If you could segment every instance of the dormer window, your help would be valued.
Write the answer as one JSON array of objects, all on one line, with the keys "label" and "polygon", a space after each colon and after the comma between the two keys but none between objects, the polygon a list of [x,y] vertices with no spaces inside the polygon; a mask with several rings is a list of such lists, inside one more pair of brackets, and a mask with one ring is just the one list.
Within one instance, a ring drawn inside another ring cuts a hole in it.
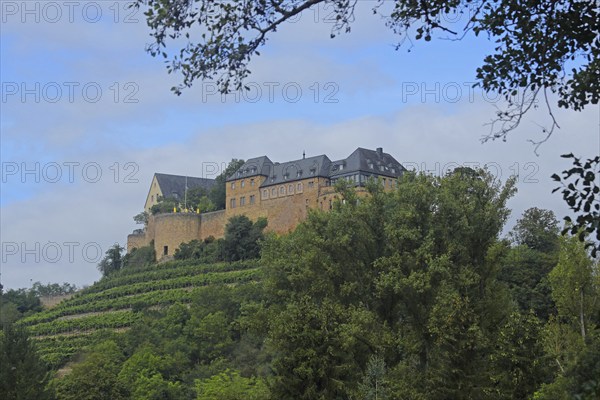
[{"label": "dormer window", "polygon": [[396,173],[396,169],[395,168],[391,168],[391,172],[394,173]]},{"label": "dormer window", "polygon": [[298,178],[302,176],[302,170],[298,170],[300,171],[297,171],[297,176]]},{"label": "dormer window", "polygon": [[256,167],[253,167],[251,170],[252,173],[256,173],[257,170]]},{"label": "dormer window", "polygon": [[340,170],[343,170],[344,169],[344,165],[342,164],[340,164],[339,167]]},{"label": "dormer window", "polygon": [[373,163],[368,163],[368,167],[371,169],[373,169],[374,166]]},{"label": "dormer window", "polygon": [[316,171],[316,169],[312,168],[314,169],[310,169],[310,175],[315,175]]},{"label": "dormer window", "polygon": [[289,174],[285,173],[287,174],[284,174],[283,178],[285,179],[283,180],[287,180],[289,176]]}]

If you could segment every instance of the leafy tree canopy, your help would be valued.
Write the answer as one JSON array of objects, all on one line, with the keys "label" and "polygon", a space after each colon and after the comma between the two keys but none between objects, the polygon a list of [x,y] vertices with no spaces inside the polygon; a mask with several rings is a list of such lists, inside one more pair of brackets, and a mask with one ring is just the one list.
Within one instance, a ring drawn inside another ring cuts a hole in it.
[{"label": "leafy tree canopy", "polygon": [[[484,171],[461,169],[441,178],[407,173],[400,179],[397,191],[387,194],[374,182],[369,185],[370,196],[359,200],[348,191],[329,213],[314,212],[290,234],[282,237],[268,237],[263,248],[267,293],[271,302],[268,338],[274,349],[272,395],[276,398],[361,398],[391,391],[396,398],[427,399],[457,399],[490,398],[485,394],[513,377],[501,376],[489,357],[496,354],[498,327],[504,325],[511,310],[509,295],[497,278],[498,265],[503,253],[498,236],[508,215],[506,202],[514,192],[514,181],[502,186]],[[518,358],[505,357],[497,360],[512,369],[524,392],[531,392],[537,385],[540,375],[528,375],[536,367],[529,363],[518,364]],[[536,359],[527,348],[510,349],[522,359]],[[518,319],[506,329],[528,331],[527,323]],[[382,356],[386,366],[379,359],[376,364],[373,357]]]},{"label": "leafy tree canopy", "polygon": [[[485,57],[477,72],[478,85],[486,91],[499,93],[509,101],[508,110],[499,113],[489,138],[502,138],[519,124],[522,115],[534,106],[536,98],[541,97],[550,106],[547,92],[558,93],[558,106],[580,110],[589,104],[597,104],[600,97],[600,41],[597,24],[600,17],[600,10],[594,1],[543,0],[534,1],[500,0],[421,1],[397,0],[390,2],[379,0],[373,3],[373,12],[381,15],[384,24],[399,36],[399,47],[404,41],[421,40],[430,41],[438,33],[448,38],[458,40],[470,33],[491,37],[497,43],[493,52]],[[311,8],[328,7],[334,14],[331,37],[351,30],[357,1],[344,0],[271,0],[250,2],[243,0],[224,1],[202,0],[136,0],[135,6],[145,6],[145,15],[154,40],[147,50],[154,56],[161,55],[168,61],[168,71],[183,74],[183,83],[172,89],[178,94],[196,80],[215,80],[223,93],[241,89],[250,72],[249,64],[252,58],[259,55],[259,50],[283,24]],[[464,27],[447,21],[446,15],[468,15]],[[167,55],[167,46],[174,42],[177,47],[181,37],[184,43],[174,56]]]},{"label": "leafy tree canopy", "polygon": [[115,244],[105,252],[105,256],[98,265],[98,270],[105,276],[106,276],[120,270],[123,265],[123,259],[122,252],[125,249],[118,244]]},{"label": "leafy tree canopy", "polygon": [[551,210],[546,210],[533,207],[525,211],[522,217],[517,222],[511,233],[511,237],[517,244],[524,245],[532,249],[544,252],[550,252],[557,249],[559,237],[559,231],[558,222],[554,214]]},{"label": "leafy tree canopy", "polygon": [[151,264],[156,261],[156,255],[154,247],[154,241],[152,241],[148,246],[144,246],[140,248],[134,248],[123,257],[123,267],[138,267]]},{"label": "leafy tree canopy", "polygon": [[46,386],[49,380],[49,374],[46,367],[37,354],[36,349],[33,343],[29,338],[24,328],[20,327],[6,326],[0,333],[0,391],[3,399],[10,400],[50,399]]},{"label": "leafy tree canopy", "polygon": [[576,216],[575,220],[568,216],[564,218],[567,224],[562,234],[569,232],[573,235],[577,234],[580,241],[586,242],[586,247],[590,249],[594,258],[600,250],[600,155],[584,161],[570,153],[562,156],[563,158],[572,159],[573,165],[570,169],[563,171],[561,176],[555,174],[551,177],[562,185],[554,190],[554,192],[561,190],[563,198],[571,210],[575,212]]}]

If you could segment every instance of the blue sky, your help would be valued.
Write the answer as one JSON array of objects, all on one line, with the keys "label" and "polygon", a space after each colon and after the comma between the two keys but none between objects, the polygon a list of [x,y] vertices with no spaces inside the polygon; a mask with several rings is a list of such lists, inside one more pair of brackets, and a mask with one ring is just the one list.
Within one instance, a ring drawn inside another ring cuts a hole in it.
[{"label": "blue sky", "polygon": [[[382,147],[404,164],[438,173],[454,164],[488,165],[502,181],[515,172],[520,174],[518,194],[509,202],[513,212],[509,226],[529,206],[553,209],[560,218],[568,213],[559,195],[549,195],[554,185],[548,176],[568,166],[558,155],[571,151],[586,156],[597,154],[600,145],[598,107],[580,113],[556,110],[561,128],[535,155],[527,139],[539,139],[539,124],[547,124],[547,115],[541,110],[527,116],[521,127],[505,142],[479,143],[499,101],[492,101],[469,85],[475,81],[475,71],[493,44],[487,38],[470,36],[459,42],[435,40],[393,50],[398,39],[370,9],[370,2],[360,2],[351,33],[328,39],[331,26],[321,20],[328,10],[309,10],[295,23],[286,25],[269,39],[251,65],[253,73],[247,82],[261,89],[238,97],[213,94],[211,82],[198,82],[178,97],[169,90],[181,77],[167,74],[163,61],[143,52],[150,39],[141,11],[127,18],[126,1],[74,2],[73,22],[69,21],[69,10],[64,2],[54,2],[63,14],[59,19],[46,2],[27,1],[28,14],[22,2],[3,1],[1,5],[1,127],[2,187],[0,198],[2,255],[1,281],[7,287],[24,287],[35,281],[90,284],[99,278],[94,254],[84,254],[80,249],[104,251],[115,242],[125,244],[127,234],[136,227],[131,217],[141,210],[153,172],[198,175],[233,158],[247,158],[262,155],[282,161],[301,157],[303,150],[309,155],[328,154],[333,160],[345,157],[357,147]],[[102,12],[96,23],[82,13],[83,8]],[[22,176],[23,167],[34,172]],[[269,86],[275,89],[269,99]],[[31,91],[23,96],[23,87]]]}]

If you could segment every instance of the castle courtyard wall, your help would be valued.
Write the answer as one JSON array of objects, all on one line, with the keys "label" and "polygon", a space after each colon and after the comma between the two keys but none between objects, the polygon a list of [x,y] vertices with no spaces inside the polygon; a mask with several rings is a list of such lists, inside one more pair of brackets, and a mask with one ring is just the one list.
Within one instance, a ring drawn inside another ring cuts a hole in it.
[{"label": "castle courtyard wall", "polygon": [[200,234],[198,238],[200,240],[205,239],[212,235],[215,238],[220,238],[224,236],[224,229],[227,221],[226,220],[225,210],[216,211],[202,214],[200,214],[201,223],[200,226]]},{"label": "castle courtyard wall", "polygon": [[149,245],[151,240],[148,235],[144,232],[142,233],[135,233],[128,235],[127,240],[127,251],[129,252],[134,248],[140,248]]},{"label": "castle courtyard wall", "polygon": [[181,243],[190,241],[196,239],[200,239],[201,214],[192,213],[167,213],[154,216],[155,227],[154,244],[157,259],[169,258],[173,256],[175,251]]}]

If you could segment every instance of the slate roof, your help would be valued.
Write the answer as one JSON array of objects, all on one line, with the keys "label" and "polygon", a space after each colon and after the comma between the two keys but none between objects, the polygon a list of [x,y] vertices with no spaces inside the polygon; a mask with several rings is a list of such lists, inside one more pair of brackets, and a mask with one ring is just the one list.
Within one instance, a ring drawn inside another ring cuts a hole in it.
[{"label": "slate roof", "polygon": [[331,166],[331,160],[325,155],[311,157],[282,163],[274,163],[271,172],[261,186],[262,187],[266,187],[300,179],[305,179],[309,177],[329,177],[329,174]]},{"label": "slate roof", "polygon": [[[186,176],[175,175],[156,173],[155,176],[162,192],[164,197],[169,197],[184,198],[185,194]],[[215,183],[214,179],[201,178],[188,176],[187,179],[187,184],[188,190],[193,189],[198,187],[202,187],[208,190],[212,188]]]},{"label": "slate roof", "polygon": [[272,168],[274,164],[267,156],[262,156],[260,157],[252,158],[247,160],[237,171],[225,180],[228,181],[254,176],[269,176],[271,172]]},{"label": "slate roof", "polygon": [[387,153],[384,153],[382,147],[376,150],[372,150],[363,148],[357,148],[352,154],[345,159],[336,161],[331,164],[330,178],[336,177],[358,172],[380,175],[396,178],[400,177],[405,169],[394,157]]},{"label": "slate roof", "polygon": [[360,173],[368,175],[379,175],[394,178],[399,178],[406,169],[389,153],[384,153],[382,147],[375,150],[358,148],[345,159],[332,162],[326,155],[322,155],[281,163],[273,163],[268,157],[264,156],[250,159],[232,175],[226,180],[228,181],[255,176],[267,176],[261,187],[276,185],[295,180],[304,179],[311,177],[322,177],[333,178]]}]

